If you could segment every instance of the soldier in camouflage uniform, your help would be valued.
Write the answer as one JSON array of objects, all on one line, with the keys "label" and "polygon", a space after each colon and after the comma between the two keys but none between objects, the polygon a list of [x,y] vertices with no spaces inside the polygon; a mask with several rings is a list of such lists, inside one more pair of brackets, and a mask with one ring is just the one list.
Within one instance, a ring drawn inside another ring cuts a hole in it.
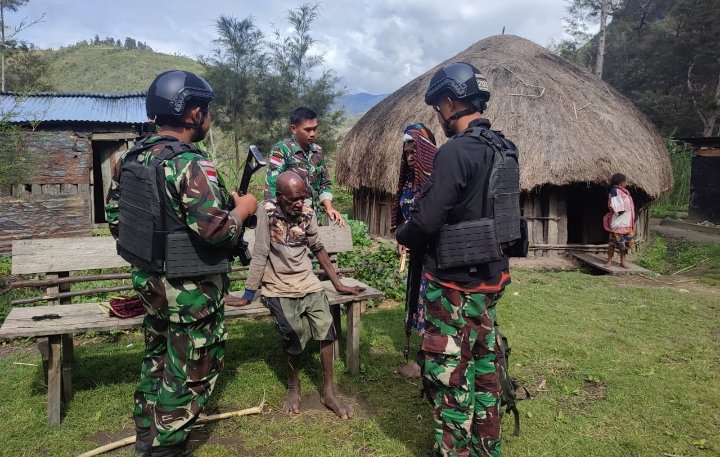
[{"label": "soldier in camouflage uniform", "polygon": [[[141,378],[135,393],[134,418],[137,432],[136,457],[189,455],[185,443],[192,426],[208,400],[223,365],[226,335],[223,300],[228,291],[229,281],[226,273],[168,279],[165,275],[148,271],[133,265],[132,283],[147,311],[144,321],[145,353],[141,369]],[[147,165],[170,144],[182,144],[187,150],[162,163],[164,182],[158,185],[169,207],[185,224],[188,230],[216,248],[226,250],[228,254],[239,238],[243,222],[255,211],[257,204],[254,197],[228,193],[212,162],[192,144],[203,139],[210,126],[208,106],[215,94],[205,80],[189,72],[171,71],[160,74],[149,88],[146,103],[149,117],[159,128],[159,132],[143,139],[132,149],[145,148],[135,159]],[[118,203],[124,190],[120,187],[122,166],[127,156],[127,152],[116,168],[106,204],[106,215],[114,238],[122,237],[121,220],[122,208]],[[234,202],[234,209],[228,209],[231,197]]]},{"label": "soldier in camouflage uniform", "polygon": [[289,170],[294,171],[304,179],[309,191],[309,196],[306,203],[319,215],[325,212],[330,219],[344,226],[344,220],[341,214],[332,205],[333,197],[330,178],[321,147],[314,143],[318,128],[317,114],[311,109],[304,107],[298,107],[290,114],[290,129],[293,137],[278,142],[273,146],[269,156],[264,195],[264,200],[273,200],[276,196],[276,182],[280,173]]},{"label": "soldier in camouflage uniform", "polygon": [[299,373],[301,355],[309,339],[320,340],[320,354],[324,375],[324,383],[321,395],[321,402],[343,420],[352,416],[352,408],[344,404],[336,395],[333,380],[333,342],[337,337],[326,294],[320,281],[314,273],[308,251],[313,253],[336,290],[343,294],[359,294],[363,289],[357,286],[347,287],[339,280],[327,252],[319,239],[317,219],[311,208],[303,203],[308,193],[303,179],[291,170],[278,175],[277,184],[277,200],[267,200],[257,212],[257,226],[255,232],[255,242],[244,296],[236,306],[244,306],[250,303],[262,284],[262,301],[276,318],[277,327],[283,338],[290,368],[290,377],[283,409],[287,414],[298,414],[301,410],[301,391]]},{"label": "soldier in camouflage uniform", "polygon": [[425,306],[425,331],[419,363],[422,369],[424,391],[434,408],[434,428],[435,446],[431,456],[501,456],[500,409],[500,386],[496,367],[495,306],[504,289],[510,282],[507,255],[501,254],[499,259],[483,263],[442,268],[438,264],[436,245],[438,236],[444,225],[478,220],[488,217],[485,210],[486,184],[492,165],[493,151],[484,143],[465,134],[475,127],[490,129],[490,121],[481,117],[490,95],[485,79],[477,69],[466,63],[455,63],[442,68],[432,77],[425,96],[426,103],[433,106],[445,133],[449,140],[438,150],[432,174],[416,203],[418,208],[410,220],[396,230],[397,241],[413,250],[427,249],[424,266],[427,283],[423,299]]}]

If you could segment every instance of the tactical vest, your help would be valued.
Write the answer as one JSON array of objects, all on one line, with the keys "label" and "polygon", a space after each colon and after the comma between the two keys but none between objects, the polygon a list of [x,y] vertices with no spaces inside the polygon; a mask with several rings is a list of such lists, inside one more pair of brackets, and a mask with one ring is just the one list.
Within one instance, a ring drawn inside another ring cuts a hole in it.
[{"label": "tactical vest", "polygon": [[117,251],[120,256],[134,266],[156,274],[164,274],[169,278],[190,277],[216,273],[226,273],[230,271],[228,251],[211,246],[188,229],[185,223],[178,217],[167,200],[164,167],[165,162],[185,152],[191,151],[198,152],[195,147],[173,139],[165,143],[163,150],[154,155],[148,166],[136,160],[139,155],[158,143],[135,145],[124,157],[120,176],[119,223],[119,236],[117,242]]},{"label": "tactical vest", "polygon": [[492,165],[485,184],[485,197],[481,219],[444,225],[439,232],[436,244],[436,256],[439,269],[469,267],[473,271],[477,265],[498,261],[504,255],[518,257],[526,257],[528,248],[527,223],[521,218],[520,203],[519,167],[519,154],[516,146],[499,132],[476,126],[466,130],[459,136],[469,136],[486,144],[493,153]]},{"label": "tactical vest", "polygon": [[498,131],[494,131],[476,126],[466,131],[463,135],[475,138],[488,145],[494,154],[492,166],[486,185],[485,194],[486,198],[482,215],[494,218],[495,232],[500,245],[512,243],[521,237],[521,223],[519,169],[519,153],[514,143],[507,139]]}]

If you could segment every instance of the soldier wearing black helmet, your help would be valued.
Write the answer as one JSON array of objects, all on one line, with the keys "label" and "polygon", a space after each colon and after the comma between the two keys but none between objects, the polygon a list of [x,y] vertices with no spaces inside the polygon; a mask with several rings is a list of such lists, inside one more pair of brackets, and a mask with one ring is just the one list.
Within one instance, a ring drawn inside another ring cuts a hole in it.
[{"label": "soldier wearing black helmet", "polygon": [[[396,236],[398,242],[414,250],[427,249],[424,265],[427,281],[424,299],[426,325],[419,362],[422,368],[424,392],[435,408],[434,421],[435,447],[431,455],[454,455],[501,456],[500,413],[500,388],[495,366],[495,340],[494,336],[495,306],[505,286],[510,283],[507,258],[496,241],[486,243],[497,250],[496,255],[466,249],[444,250],[444,241],[452,231],[482,224],[488,221],[487,186],[493,166],[494,150],[484,136],[511,144],[496,132],[490,131],[490,121],[482,117],[490,97],[487,81],[478,69],[467,63],[453,63],[442,68],[432,77],[425,95],[425,102],[432,106],[449,141],[439,149],[430,181],[421,191],[416,212],[410,220],[397,229]],[[469,239],[478,241],[478,235],[470,234]],[[447,252],[452,252],[455,257],[447,258]]]},{"label": "soldier wearing black helmet", "polygon": [[140,381],[135,392],[134,420],[136,427],[135,457],[189,456],[186,446],[189,432],[209,398],[223,364],[226,334],[223,301],[229,287],[227,258],[240,236],[243,223],[258,207],[254,197],[228,193],[212,162],[193,145],[204,138],[210,127],[209,104],[215,95],[206,81],[193,73],[175,70],[158,75],[149,88],[146,103],[148,118],[156,124],[158,132],[143,139],[124,155],[115,170],[106,205],[106,213],[111,232],[117,240],[118,253],[132,265],[132,283],[147,312],[144,320],[145,348]]}]

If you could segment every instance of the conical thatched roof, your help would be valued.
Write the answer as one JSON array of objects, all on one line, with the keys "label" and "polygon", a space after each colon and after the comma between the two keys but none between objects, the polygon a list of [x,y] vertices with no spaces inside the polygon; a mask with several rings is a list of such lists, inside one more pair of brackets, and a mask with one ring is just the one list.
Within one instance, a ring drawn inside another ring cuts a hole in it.
[{"label": "conical thatched roof", "polygon": [[430,78],[442,66],[452,62],[465,61],[477,66],[487,78],[492,94],[485,116],[492,121],[494,129],[501,130],[518,145],[521,153],[521,187],[526,191],[545,184],[561,186],[572,183],[606,183],[613,173],[621,172],[627,176],[630,184],[654,198],[669,190],[672,184],[672,171],[664,143],[653,126],[631,102],[592,74],[575,66],[531,41],[515,36],[502,35],[484,39],[402,87],[366,113],[348,133],[342,143],[337,156],[336,178],[339,183],[356,189],[363,187],[394,193],[399,174],[402,128],[411,122],[420,121],[429,126],[441,142],[445,140],[434,110],[424,104],[423,95]]}]

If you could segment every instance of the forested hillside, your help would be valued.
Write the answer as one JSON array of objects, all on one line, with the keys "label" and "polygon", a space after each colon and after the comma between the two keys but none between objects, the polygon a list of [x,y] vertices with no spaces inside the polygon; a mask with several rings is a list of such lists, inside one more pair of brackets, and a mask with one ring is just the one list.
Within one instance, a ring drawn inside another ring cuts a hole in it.
[{"label": "forested hillside", "polygon": [[[607,27],[602,78],[634,102],[665,134],[674,132],[676,136],[718,136],[720,109],[720,3],[716,0],[615,0],[610,2],[610,15],[612,19]],[[589,68],[593,68],[596,61],[600,34],[590,38],[587,43],[583,42],[583,34],[575,33],[574,38],[561,43],[555,48],[562,56]],[[585,18],[597,19],[600,0],[573,0],[569,3],[586,12]],[[571,20],[566,30],[577,32],[577,24]]]},{"label": "forested hillside", "polygon": [[54,90],[60,91],[122,92],[145,91],[149,83],[159,72],[170,69],[181,69],[196,72],[202,72],[202,66],[196,61],[187,57],[173,56],[146,50],[135,49],[131,50],[115,46],[91,45],[89,46],[77,46],[58,51],[51,57],[45,74],[41,77],[40,81]]}]

